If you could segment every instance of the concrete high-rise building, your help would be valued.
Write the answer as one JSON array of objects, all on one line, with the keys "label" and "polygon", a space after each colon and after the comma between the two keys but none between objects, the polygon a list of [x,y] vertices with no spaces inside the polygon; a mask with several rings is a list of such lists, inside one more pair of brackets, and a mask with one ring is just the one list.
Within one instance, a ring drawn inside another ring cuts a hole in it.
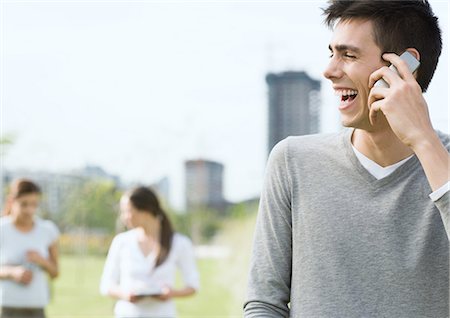
[{"label": "concrete high-rise building", "polygon": [[205,160],[198,159],[200,160],[189,160],[185,162],[185,183],[186,209],[189,210],[203,208],[212,208],[221,210],[225,208],[226,204],[223,194],[223,175],[224,167],[221,163]]},{"label": "concrete high-rise building", "polygon": [[310,78],[306,72],[289,71],[277,74],[271,73],[267,74],[266,79],[269,88],[268,95],[269,111],[268,118],[269,122],[268,137],[268,152],[270,152],[274,145],[283,139],[289,136],[312,134],[319,132],[320,118],[320,81]]}]

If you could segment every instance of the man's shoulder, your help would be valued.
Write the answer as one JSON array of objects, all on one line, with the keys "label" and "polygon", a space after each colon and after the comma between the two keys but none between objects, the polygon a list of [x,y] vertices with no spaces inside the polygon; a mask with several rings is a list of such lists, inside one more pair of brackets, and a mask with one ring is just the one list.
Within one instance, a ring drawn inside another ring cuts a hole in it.
[{"label": "man's shoulder", "polygon": [[350,134],[350,132],[347,128],[337,133],[316,134],[297,136],[292,136],[288,137],[277,144],[274,148],[275,151],[280,151],[292,153],[294,154],[298,152],[309,152],[311,151],[316,152],[329,151],[337,147],[342,147],[346,136]]},{"label": "man's shoulder", "polygon": [[345,148],[345,141],[348,139],[350,143],[351,130],[345,129],[336,133],[318,134],[298,136],[290,136],[279,142],[272,150],[269,157],[269,165],[282,166],[289,165],[289,162],[303,163],[314,162],[318,160],[322,160],[327,157],[331,156],[335,156]]},{"label": "man's shoulder", "polygon": [[341,140],[345,135],[349,133],[349,129],[344,129],[340,131],[333,133],[326,133],[316,134],[297,136],[291,136],[286,138],[291,144],[295,146],[312,145],[327,145],[331,143],[335,144],[337,140]]}]

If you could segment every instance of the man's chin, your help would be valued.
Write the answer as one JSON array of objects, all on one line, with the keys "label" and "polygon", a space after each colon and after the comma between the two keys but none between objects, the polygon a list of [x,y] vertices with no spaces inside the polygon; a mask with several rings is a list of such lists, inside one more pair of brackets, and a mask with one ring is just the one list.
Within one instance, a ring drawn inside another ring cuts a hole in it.
[{"label": "man's chin", "polygon": [[341,124],[343,127],[350,128],[356,128],[355,126],[355,122],[352,120],[351,120],[344,118],[341,117]]},{"label": "man's chin", "polygon": [[341,117],[341,124],[343,127],[350,128],[360,129],[368,131],[372,131],[374,127],[374,126],[371,125],[369,120],[368,117],[364,118],[365,119],[351,118],[352,119]]}]

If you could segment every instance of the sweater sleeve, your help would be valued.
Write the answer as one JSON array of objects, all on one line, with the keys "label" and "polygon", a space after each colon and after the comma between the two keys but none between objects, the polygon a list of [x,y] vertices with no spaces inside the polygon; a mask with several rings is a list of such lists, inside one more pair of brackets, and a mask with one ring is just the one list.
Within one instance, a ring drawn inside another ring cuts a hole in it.
[{"label": "sweater sleeve", "polygon": [[434,202],[436,206],[440,212],[444,225],[447,235],[450,241],[450,191],[447,191],[447,192]]},{"label": "sweater sleeve", "polygon": [[[443,222],[449,241],[450,241],[450,197],[449,184],[447,183],[439,189],[434,192],[429,196],[433,200],[435,205],[440,212]],[[449,153],[450,153],[450,135],[437,131],[438,134],[442,142]]]},{"label": "sweater sleeve", "polygon": [[286,160],[288,140],[284,140],[275,146],[271,153],[266,170],[266,174],[260,201],[254,238],[246,301],[244,305],[244,317],[248,318],[259,317],[289,317],[289,309],[288,304],[290,300],[292,247],[291,189]]}]

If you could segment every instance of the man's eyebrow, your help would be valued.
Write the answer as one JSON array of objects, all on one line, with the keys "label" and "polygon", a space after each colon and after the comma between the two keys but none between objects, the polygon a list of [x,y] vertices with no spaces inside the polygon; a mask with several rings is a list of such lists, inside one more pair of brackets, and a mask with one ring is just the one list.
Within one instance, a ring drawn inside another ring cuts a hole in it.
[{"label": "man's eyebrow", "polygon": [[[334,50],[339,51],[337,52],[347,51],[351,51],[356,53],[360,53],[361,52],[360,48],[351,45],[341,44],[340,45],[336,45],[334,46]],[[330,51],[334,51],[333,50],[332,46],[330,44],[328,47]]]}]

